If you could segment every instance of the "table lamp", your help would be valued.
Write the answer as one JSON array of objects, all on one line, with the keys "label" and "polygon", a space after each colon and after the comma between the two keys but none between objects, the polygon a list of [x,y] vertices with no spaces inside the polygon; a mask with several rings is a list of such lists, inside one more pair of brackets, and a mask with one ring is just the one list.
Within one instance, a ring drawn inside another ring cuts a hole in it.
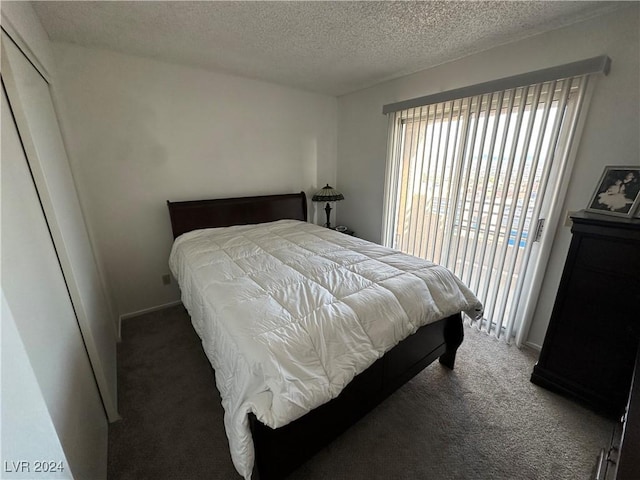
[{"label": "table lamp", "polygon": [[343,195],[328,184],[312,196],[312,201],[317,202],[327,202],[325,207],[326,217],[327,221],[325,226],[328,228],[331,228],[330,221],[330,217],[331,207],[329,202],[339,201],[344,199]]}]

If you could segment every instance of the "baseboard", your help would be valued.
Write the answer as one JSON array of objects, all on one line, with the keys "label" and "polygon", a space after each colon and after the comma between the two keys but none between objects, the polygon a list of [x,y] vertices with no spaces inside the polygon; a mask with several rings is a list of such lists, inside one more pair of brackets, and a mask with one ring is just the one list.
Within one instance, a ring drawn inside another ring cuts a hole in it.
[{"label": "baseboard", "polygon": [[150,313],[172,307],[183,304],[181,300],[171,302],[137,311],[124,314],[120,315],[118,319],[118,341],[121,341],[121,325],[122,321],[128,319],[140,316],[145,314]]},{"label": "baseboard", "polygon": [[524,346],[539,353],[541,352],[542,348],[541,346],[534,343],[528,342],[524,342]]}]

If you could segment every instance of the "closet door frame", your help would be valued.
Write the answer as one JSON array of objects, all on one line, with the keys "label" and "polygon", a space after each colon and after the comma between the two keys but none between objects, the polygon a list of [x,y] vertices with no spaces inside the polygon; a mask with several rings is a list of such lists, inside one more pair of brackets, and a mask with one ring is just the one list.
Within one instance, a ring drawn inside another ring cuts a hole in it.
[{"label": "closet door frame", "polygon": [[32,465],[44,461],[52,468],[48,473],[58,478],[80,478],[105,479],[107,468],[108,426],[107,419],[52,236],[27,158],[3,80],[2,85],[2,275],[2,405],[2,454],[5,470],[20,473],[13,465]]},{"label": "closet door frame", "polygon": [[[13,40],[3,26],[2,35],[2,78],[33,178],[51,234],[71,300],[73,308],[100,395],[107,419],[112,422],[120,419],[117,409],[116,346],[117,334],[111,306],[106,296],[102,279],[99,274],[93,252],[68,163],[50,91],[50,83],[19,44]],[[68,171],[56,174],[53,180],[47,178],[26,111],[20,96],[17,76],[10,58],[16,59],[18,52],[30,65],[45,84],[59,139],[60,154],[64,156]],[[62,216],[69,212],[57,212],[52,184],[57,182],[59,186],[66,182],[73,191],[76,226],[81,225],[72,232]],[[77,250],[70,253],[69,238],[77,244],[81,244],[85,251],[90,250],[90,254],[85,256],[85,265],[79,263]],[[95,287],[88,296],[86,285],[81,285],[78,275],[90,276]],[[80,271],[87,263],[88,256],[93,263],[90,267],[91,272]],[[101,310],[102,316],[107,318],[96,318],[96,308]]]}]

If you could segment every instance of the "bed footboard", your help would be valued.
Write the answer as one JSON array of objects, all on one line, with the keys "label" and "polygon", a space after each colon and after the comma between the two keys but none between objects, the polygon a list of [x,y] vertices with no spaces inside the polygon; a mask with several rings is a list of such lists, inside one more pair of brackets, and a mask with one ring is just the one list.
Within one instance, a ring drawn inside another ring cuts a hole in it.
[{"label": "bed footboard", "polygon": [[461,315],[457,314],[420,328],[417,332],[400,343],[358,376],[334,399],[284,427],[273,429],[259,422],[253,414],[248,415],[255,448],[255,463],[252,479],[268,480],[281,479],[290,473],[355,423],[396,390],[437,359],[448,368],[453,368],[457,349],[463,341],[463,329]]}]

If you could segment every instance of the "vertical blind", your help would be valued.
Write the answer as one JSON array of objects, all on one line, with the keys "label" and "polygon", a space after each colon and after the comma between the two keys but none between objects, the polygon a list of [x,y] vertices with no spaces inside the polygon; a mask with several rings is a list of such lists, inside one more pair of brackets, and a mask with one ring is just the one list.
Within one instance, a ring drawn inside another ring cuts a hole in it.
[{"label": "vertical blind", "polygon": [[474,291],[485,306],[484,319],[477,321],[477,327],[508,339],[515,334],[517,311],[525,280],[524,272],[530,258],[550,178],[562,171],[554,161],[571,139],[589,75],[579,75],[432,103],[390,112],[383,235],[384,244],[411,254],[429,259],[450,269]]}]

